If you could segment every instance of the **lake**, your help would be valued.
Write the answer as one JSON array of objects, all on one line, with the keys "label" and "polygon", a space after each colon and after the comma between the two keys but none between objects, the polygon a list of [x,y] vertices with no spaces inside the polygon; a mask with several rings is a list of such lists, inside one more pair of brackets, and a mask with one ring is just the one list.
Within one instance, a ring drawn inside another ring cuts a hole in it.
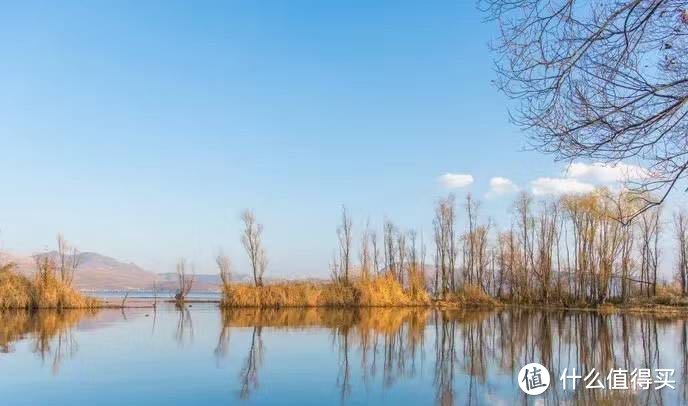
[{"label": "lake", "polygon": [[[333,309],[267,310],[243,309],[222,311],[212,304],[195,304],[180,310],[167,304],[157,309],[139,309],[26,313],[18,311],[0,313],[0,392],[3,404],[12,405],[196,405],[235,404],[255,405],[388,404],[392,405],[463,404],[687,404],[688,321],[682,320],[582,312],[506,310],[501,311],[409,309],[374,309],[340,310]],[[582,378],[576,390],[564,389],[559,377],[565,369],[586,373],[595,368],[604,384],[611,369],[650,369],[654,377],[657,369],[674,369],[672,389],[586,389]],[[538,362],[551,371],[551,386],[540,396],[528,396],[517,386],[517,375],[523,364]]]}]

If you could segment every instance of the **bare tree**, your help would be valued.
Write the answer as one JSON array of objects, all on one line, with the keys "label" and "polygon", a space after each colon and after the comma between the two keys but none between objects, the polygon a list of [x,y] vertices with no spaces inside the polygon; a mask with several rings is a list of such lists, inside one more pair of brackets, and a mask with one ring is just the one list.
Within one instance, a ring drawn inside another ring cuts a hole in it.
[{"label": "bare tree", "polygon": [[266,253],[263,247],[262,236],[263,226],[257,222],[253,212],[247,209],[242,213],[241,218],[244,224],[244,228],[241,239],[243,245],[248,255],[252,270],[255,286],[263,286],[263,276],[267,266],[267,258]]},{"label": "bare tree", "polygon": [[81,258],[78,249],[67,242],[63,235],[60,232],[57,236],[57,241],[58,269],[60,276],[62,282],[71,286],[75,273],[79,267]]},{"label": "bare tree", "polygon": [[540,282],[542,295],[545,301],[549,300],[550,289],[552,285],[554,266],[554,257],[559,233],[558,228],[559,206],[555,201],[548,204],[545,203],[536,219],[536,236],[533,242],[536,247],[536,257],[534,269],[536,275]]},{"label": "bare tree", "polygon": [[396,240],[397,242],[398,257],[397,255],[398,260],[397,273],[396,277],[400,285],[404,286],[404,276],[406,269],[408,265],[406,260],[408,256],[407,249],[407,244],[406,235],[403,231],[398,231]]},{"label": "bare tree", "polygon": [[436,206],[434,224],[435,238],[436,256],[435,260],[436,264],[435,289],[437,294],[445,297],[447,293],[456,289],[456,277],[455,277],[457,253],[455,223],[456,218],[455,211],[455,196],[450,194],[447,198],[439,200]]},{"label": "bare tree", "polygon": [[337,229],[337,233],[339,246],[340,260],[340,265],[339,269],[342,274],[341,277],[343,282],[348,283],[351,266],[352,231],[352,221],[345,206],[342,206],[341,223]]},{"label": "bare tree", "polygon": [[395,240],[396,228],[392,222],[388,219],[384,221],[383,232],[383,248],[385,267],[384,271],[393,275],[396,275],[396,259]]},{"label": "bare tree", "polygon": [[184,303],[186,298],[188,294],[192,289],[195,278],[195,271],[193,265],[189,266],[185,258],[181,258],[176,265],[176,273],[178,285],[178,290],[175,296],[175,300],[179,303]]},{"label": "bare tree", "polygon": [[219,274],[222,284],[223,292],[227,292],[231,282],[232,266],[230,258],[226,255],[220,251],[216,258],[216,263],[218,267]]},{"label": "bare tree", "polygon": [[513,286],[513,254],[511,251],[511,247],[509,243],[513,240],[513,232],[504,232],[498,234],[497,242],[498,260],[499,265],[498,275],[495,275],[497,281],[496,285],[496,293],[497,298],[502,298],[506,289]]},{"label": "bare tree", "polygon": [[408,259],[407,263],[408,273],[407,282],[409,290],[412,296],[416,296],[426,291],[424,270],[425,260],[425,249],[422,231],[420,235],[420,245],[417,244],[417,232],[411,229],[408,233]]},{"label": "bare tree", "polygon": [[688,216],[684,210],[681,210],[674,214],[674,220],[676,237],[676,241],[678,245],[677,268],[677,276],[681,286],[682,294],[684,295],[688,294]]},{"label": "bare tree", "polygon": [[340,262],[337,256],[337,254],[335,250],[333,250],[332,254],[332,258],[329,267],[332,280],[332,281],[337,282],[341,282],[342,278],[340,270]]},{"label": "bare tree", "polygon": [[376,274],[380,271],[380,264],[379,266],[380,255],[378,245],[377,234],[375,231],[371,231],[370,236],[371,252],[373,264],[373,268]]},{"label": "bare tree", "polygon": [[[417,232],[414,230],[409,230],[407,234],[408,246],[408,259],[407,263],[409,268],[409,275],[413,274],[418,266],[419,254],[417,243]],[[409,277],[410,282],[411,277]]]},{"label": "bare tree", "polygon": [[531,281],[533,276],[534,262],[534,232],[535,220],[532,213],[532,207],[533,199],[531,195],[526,192],[521,192],[518,197],[515,203],[515,209],[518,217],[517,222],[521,247],[522,261],[519,275],[523,283],[523,294],[527,295],[526,299],[530,298],[531,293]]},{"label": "bare tree", "polygon": [[420,239],[420,245],[419,249],[420,249],[419,255],[420,261],[420,270],[424,276],[425,272],[426,261],[427,251],[427,247],[425,241],[423,230],[421,228]]},{"label": "bare tree", "polygon": [[658,207],[641,213],[639,220],[640,235],[641,279],[646,282],[646,293],[648,297],[656,294],[658,268],[659,266],[659,242],[661,230],[661,213]]},{"label": "bare tree", "polygon": [[374,265],[373,254],[373,250],[371,246],[371,236],[370,223],[368,220],[364,229],[361,236],[359,256],[361,271],[361,277],[365,279],[369,276],[371,269]]},{"label": "bare tree", "polygon": [[464,238],[466,246],[464,249],[465,252],[464,259],[465,264],[464,269],[465,274],[464,279],[470,283],[474,283],[476,248],[476,236],[475,229],[477,225],[477,218],[479,206],[479,203],[474,200],[469,192],[466,196],[466,201],[465,205],[468,223],[468,232]]},{"label": "bare tree", "polygon": [[532,146],[561,160],[588,159],[610,163],[616,163],[631,159],[650,165],[650,174],[628,173],[630,184],[636,191],[655,192],[658,197],[648,200],[648,192],[636,195],[645,203],[632,216],[662,202],[678,181],[686,178],[688,163],[688,144],[686,140],[688,121],[688,17],[685,0],[621,1],[594,0],[584,3],[573,0],[481,0],[482,7],[499,25],[501,34],[494,45],[498,75],[497,85],[507,95],[520,101],[520,106],[512,116],[516,123],[532,132]]},{"label": "bare tree", "polygon": [[484,225],[478,225],[473,232],[473,242],[474,260],[473,264],[475,276],[474,277],[474,283],[480,287],[487,294],[489,290],[489,284],[490,278],[486,276],[487,269],[489,264],[488,243],[489,232],[491,225],[490,220]]}]

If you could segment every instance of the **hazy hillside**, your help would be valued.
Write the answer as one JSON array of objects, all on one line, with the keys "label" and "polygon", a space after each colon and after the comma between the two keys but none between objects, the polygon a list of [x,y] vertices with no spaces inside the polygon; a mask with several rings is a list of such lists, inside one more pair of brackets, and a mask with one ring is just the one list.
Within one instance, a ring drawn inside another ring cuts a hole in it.
[{"label": "hazy hillside", "polygon": [[[134,290],[151,289],[155,286],[161,290],[175,290],[177,286],[176,273],[164,273],[158,274],[145,270],[133,263],[126,263],[110,257],[91,252],[80,253],[80,265],[75,275],[75,285],[78,289],[87,290]],[[16,270],[25,275],[32,275],[35,271],[35,262],[32,256],[21,256],[0,252],[0,263],[12,262],[16,264]],[[215,291],[219,289],[220,281],[218,274],[199,274],[195,276],[193,291]],[[237,273],[233,275],[233,280],[239,282],[252,282],[252,278],[246,274]],[[57,253],[53,251],[39,255],[43,256],[48,255],[57,259]],[[266,282],[280,281],[284,279],[265,278]]]},{"label": "hazy hillside", "polygon": [[[113,258],[90,252],[80,253],[80,265],[75,275],[75,286],[79,289],[146,289],[153,285],[156,276],[153,272],[147,271],[132,263],[123,263]],[[14,262],[19,272],[29,276],[35,272],[34,258],[27,256],[18,256],[5,253],[1,253],[0,258],[3,262]],[[39,255],[57,257],[56,251]]]},{"label": "hazy hillside", "polygon": [[[80,265],[75,275],[75,285],[78,289],[89,290],[130,290],[151,289],[157,284],[158,289],[167,289],[172,290],[176,289],[176,277],[174,273],[164,274],[158,274],[145,270],[133,263],[126,263],[110,257],[91,252],[80,253]],[[12,262],[16,264],[17,271],[25,275],[32,275],[35,271],[35,260],[30,256],[20,256],[7,253],[0,253],[0,263]],[[219,283],[218,275],[197,275],[194,290],[216,290]],[[57,258],[57,254],[53,251],[39,255]]]}]

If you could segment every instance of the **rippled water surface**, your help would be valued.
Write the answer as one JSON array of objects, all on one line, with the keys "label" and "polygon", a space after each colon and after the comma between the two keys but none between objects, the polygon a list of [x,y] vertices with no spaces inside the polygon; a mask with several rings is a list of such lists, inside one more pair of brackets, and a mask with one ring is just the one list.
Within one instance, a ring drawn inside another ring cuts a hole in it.
[{"label": "rippled water surface", "polygon": [[[632,404],[687,404],[688,328],[687,320],[571,312],[508,310],[492,312],[476,311],[440,311],[423,309],[299,310],[242,310],[222,311],[210,303],[179,309],[169,304],[158,309],[105,310],[98,312],[0,312],[0,396],[4,405],[67,405],[90,404],[108,405],[291,404],[382,404],[405,405],[438,404]],[[588,372],[593,368],[605,375],[613,368],[644,368],[674,368],[675,389],[617,390],[563,389],[558,378],[565,368]],[[543,395],[528,398],[517,386],[515,377],[522,365],[534,361],[545,365],[552,373],[552,385]]]}]

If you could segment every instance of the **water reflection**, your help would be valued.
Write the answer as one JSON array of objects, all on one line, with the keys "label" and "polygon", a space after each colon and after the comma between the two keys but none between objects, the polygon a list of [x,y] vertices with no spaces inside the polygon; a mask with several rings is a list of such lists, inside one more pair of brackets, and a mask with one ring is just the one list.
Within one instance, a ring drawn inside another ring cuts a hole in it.
[{"label": "water reflection", "polygon": [[258,372],[261,366],[263,359],[263,343],[261,335],[262,327],[258,326],[252,328],[251,342],[248,353],[244,361],[240,374],[240,383],[241,388],[239,397],[242,399],[248,399],[252,390],[257,389],[259,385],[258,378]]},{"label": "water reflection", "polygon": [[72,329],[83,319],[94,315],[94,312],[85,310],[44,311],[6,310],[0,312],[0,352],[5,353],[14,352],[16,343],[21,340],[28,339],[33,352],[39,355],[42,361],[50,363],[53,374],[57,374],[63,361],[74,356],[78,349],[78,344]]},{"label": "water reflection", "polygon": [[178,315],[177,325],[174,336],[175,340],[181,348],[182,347],[187,344],[192,344],[194,337],[194,331],[193,320],[188,306],[181,304],[174,305]]},{"label": "water reflection", "polygon": [[[23,353],[33,359],[35,353],[55,375],[65,365],[63,378],[72,380],[99,372],[94,366],[117,363],[125,378],[144,370],[139,379],[162,375],[172,383],[166,387],[156,386],[156,380],[137,386],[134,380],[128,387],[136,398],[141,387],[151,387],[150,396],[171,392],[176,399],[189,391],[175,391],[177,387],[194,386],[208,399],[227,401],[229,397],[262,404],[285,396],[285,385],[289,386],[285,403],[301,403],[315,398],[325,403],[432,403],[447,405],[516,403],[533,404],[540,398],[548,404],[688,404],[688,320],[586,312],[506,310],[499,311],[411,309],[247,309],[219,310],[213,306],[188,308],[170,306],[149,314],[149,310],[131,310],[126,320],[118,310],[104,311],[92,322],[93,313],[84,311],[0,312],[0,353],[8,353],[7,362],[14,360],[13,369],[22,368],[12,380],[32,384],[39,376],[31,365],[26,365]],[[611,368],[675,368],[676,389],[634,391],[586,390],[582,384],[575,390],[563,390],[559,377],[564,369],[601,372],[603,382]],[[545,365],[551,373],[553,385],[542,397],[529,398],[519,390],[514,378],[521,366],[534,361]],[[170,373],[163,365],[188,364],[189,370],[182,374]],[[69,374],[72,364],[64,362],[75,355],[88,360]],[[108,391],[111,376],[105,375],[97,391]],[[103,350],[106,344],[118,346],[117,356]],[[65,404],[80,404],[65,393]],[[13,390],[11,380],[2,390]],[[137,334],[150,328],[151,334]],[[191,397],[183,404],[194,404]]]},{"label": "water reflection", "polygon": [[[539,362],[551,370],[553,386],[543,396],[546,403],[603,404],[623,402],[637,404],[664,404],[668,389],[639,391],[625,390],[590,390],[579,384],[578,389],[565,391],[558,379],[564,369],[582,371],[598,370],[603,381],[610,370],[622,368],[631,371],[635,368],[676,368],[676,393],[668,394],[685,402],[688,371],[688,324],[687,320],[663,319],[617,314],[608,315],[585,312],[557,312],[514,310],[492,312],[448,310],[408,309],[336,309],[276,310],[243,309],[222,311],[222,326],[215,355],[221,357],[227,354],[231,328],[252,328],[251,342],[239,377],[240,399],[247,399],[259,386],[260,369],[269,361],[270,355],[263,347],[262,333],[264,329],[286,329],[297,330],[317,327],[329,329],[332,340],[332,349],[338,353],[338,370],[336,383],[341,401],[346,401],[352,392],[352,387],[359,384],[367,391],[377,378],[384,389],[412,379],[425,368],[427,354],[435,353],[428,368],[432,371],[436,403],[441,405],[490,403],[497,400],[512,401],[518,396],[524,404],[533,401],[518,390],[513,378],[521,366],[533,361]],[[665,337],[680,332],[680,339],[672,342]],[[665,339],[660,346],[660,332]],[[351,376],[361,377],[354,381]]]}]

